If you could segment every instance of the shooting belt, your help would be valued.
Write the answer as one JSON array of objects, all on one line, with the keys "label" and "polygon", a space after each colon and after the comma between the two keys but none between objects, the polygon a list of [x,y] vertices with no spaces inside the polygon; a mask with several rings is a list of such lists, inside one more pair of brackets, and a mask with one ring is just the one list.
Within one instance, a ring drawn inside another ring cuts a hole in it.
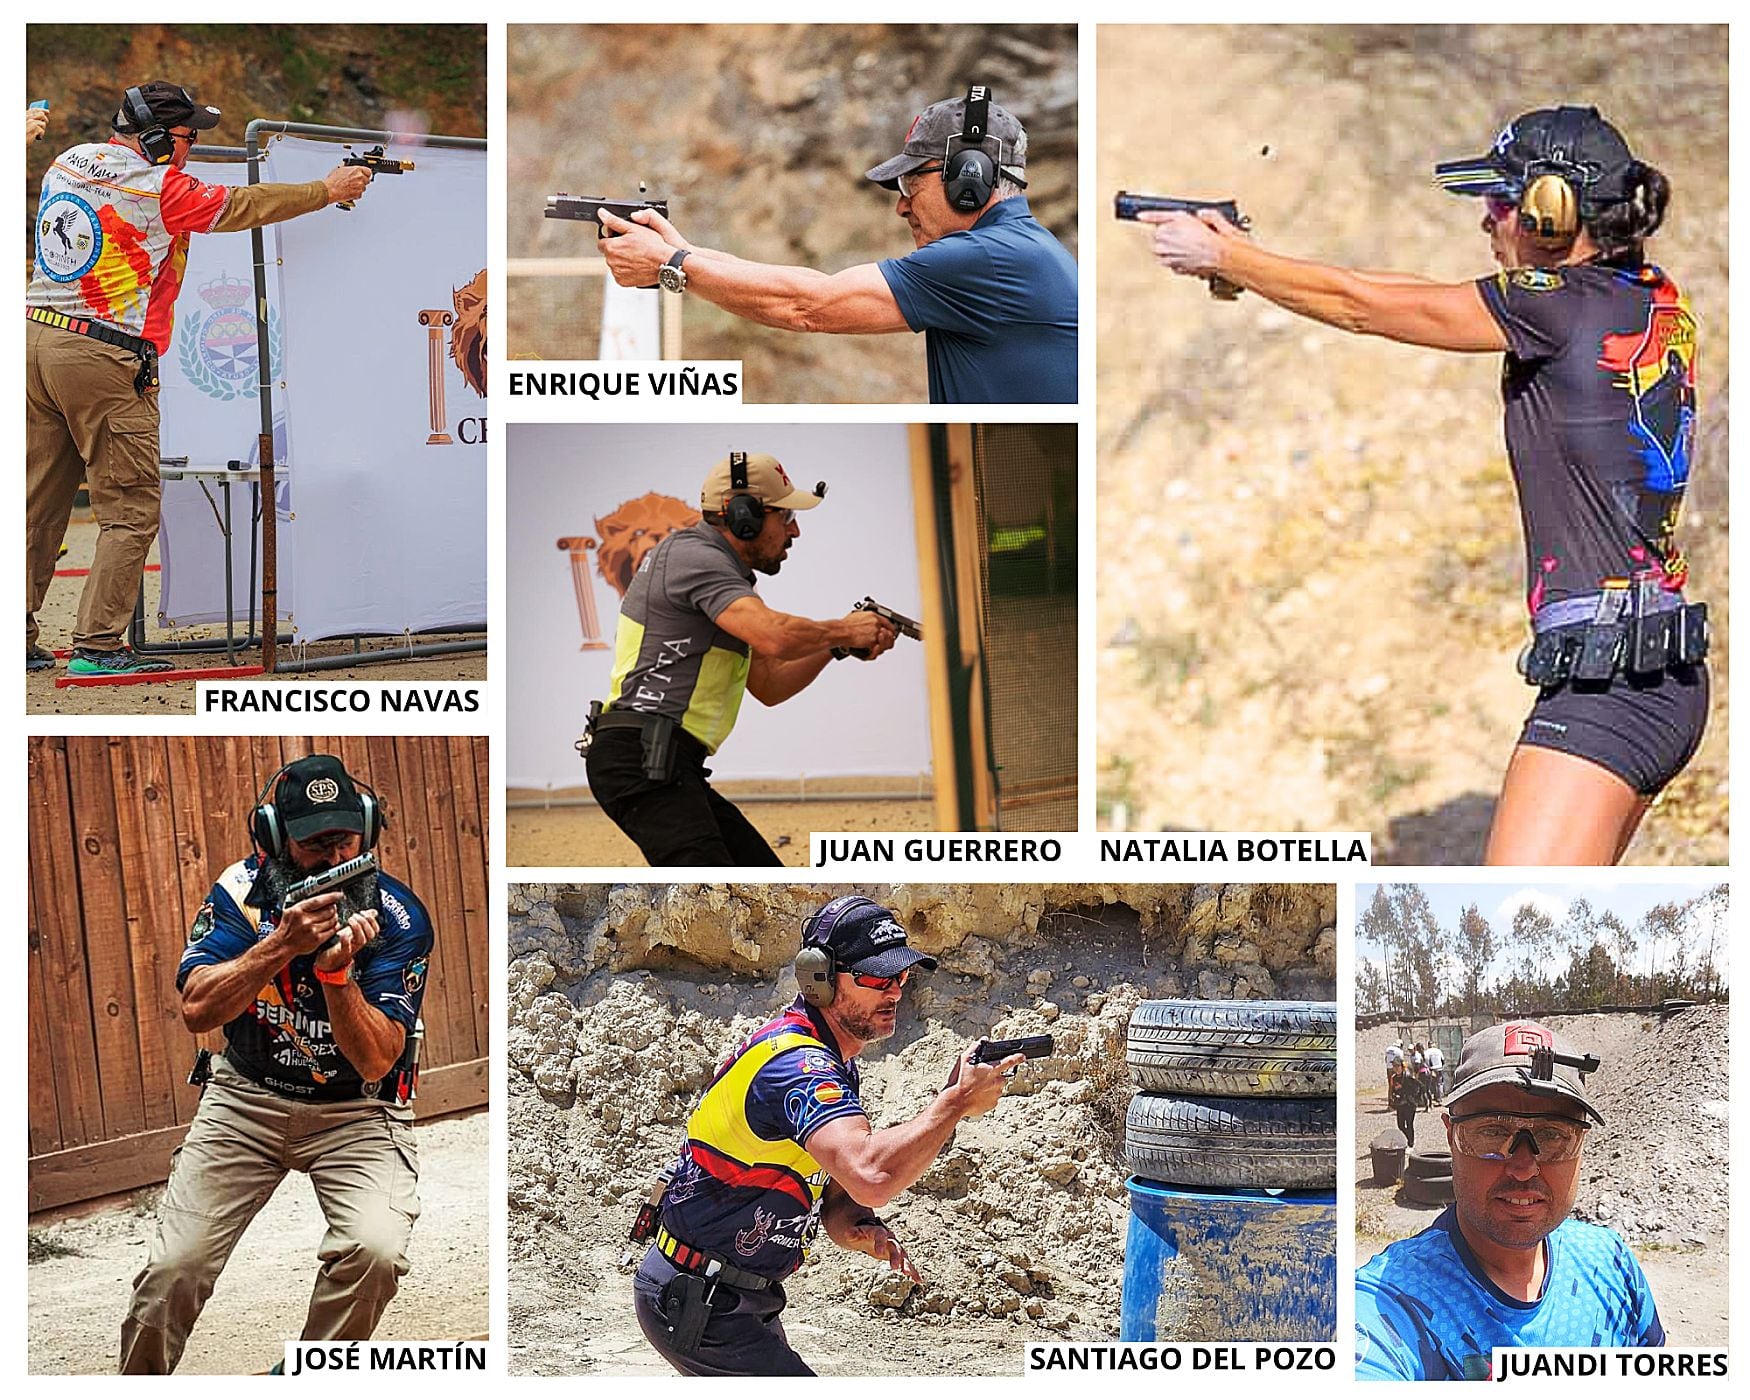
[{"label": "shooting belt", "polygon": [[1534,638],[1521,655],[1518,669],[1529,683],[1543,687],[1559,686],[1571,680],[1606,682],[1618,674],[1651,675],[1669,668],[1698,664],[1709,653],[1706,604],[1686,604],[1680,596],[1637,581],[1545,604],[1532,619]]},{"label": "shooting belt", "polygon": [[679,1268],[687,1272],[701,1274],[741,1291],[765,1291],[773,1285],[771,1280],[736,1267],[717,1257],[691,1247],[676,1238],[664,1227],[659,1226],[655,1236],[655,1244],[659,1251]]},{"label": "shooting belt", "polygon": [[140,394],[159,385],[156,347],[148,340],[130,335],[102,322],[68,315],[48,308],[27,306],[27,320],[78,334],[130,352],[140,359],[141,367],[133,385]]}]

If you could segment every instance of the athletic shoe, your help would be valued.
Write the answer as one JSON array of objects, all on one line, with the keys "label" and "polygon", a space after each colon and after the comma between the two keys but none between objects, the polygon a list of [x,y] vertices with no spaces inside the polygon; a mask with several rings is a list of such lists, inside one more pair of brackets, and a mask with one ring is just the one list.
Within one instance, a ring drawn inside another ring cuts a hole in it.
[{"label": "athletic shoe", "polygon": [[32,645],[27,650],[27,673],[33,673],[53,669],[56,663],[56,658],[52,652],[39,646]]},{"label": "athletic shoe", "polygon": [[99,651],[88,648],[76,648],[68,667],[69,674],[90,676],[122,675],[169,671],[175,669],[172,662],[143,657],[127,646],[113,651]]}]

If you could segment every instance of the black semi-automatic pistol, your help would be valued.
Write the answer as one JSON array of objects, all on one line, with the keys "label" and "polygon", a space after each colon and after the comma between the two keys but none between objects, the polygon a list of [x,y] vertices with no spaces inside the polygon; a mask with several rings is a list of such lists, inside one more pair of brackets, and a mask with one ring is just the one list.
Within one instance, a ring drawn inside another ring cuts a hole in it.
[{"label": "black semi-automatic pistol", "polygon": [[1047,1034],[1021,1037],[1013,1039],[984,1039],[979,1042],[971,1056],[972,1063],[979,1064],[999,1063],[1010,1056],[1019,1053],[1028,1059],[1043,1058],[1052,1054],[1054,1046],[1053,1036]]},{"label": "black semi-automatic pistol", "polygon": [[[414,161],[387,157],[384,146],[380,144],[366,150],[349,155],[340,162],[344,166],[361,167],[370,170],[373,178],[378,175],[399,175],[413,171],[416,167]],[[339,209],[350,211],[355,207],[356,200],[338,201]]]},{"label": "black semi-automatic pistol", "polygon": [[[914,640],[922,641],[922,631],[919,623],[877,602],[871,597],[866,597],[853,605],[853,611],[865,611],[873,613],[893,626],[897,632]],[[855,655],[860,659],[868,659],[868,650],[840,647],[835,647],[832,654],[836,660]]]},{"label": "black semi-automatic pistol", "polygon": [[[1206,200],[1127,192],[1120,190],[1115,197],[1115,217],[1123,221],[1135,221],[1143,212],[1177,212],[1195,215],[1204,210],[1213,210],[1229,223],[1242,230],[1251,229],[1251,219],[1240,212],[1236,199]],[[1237,298],[1243,288],[1213,274],[1207,280],[1212,296],[1229,301]]]},{"label": "black semi-automatic pistol", "polygon": [[618,199],[594,196],[577,196],[562,192],[545,197],[544,218],[595,222],[598,226],[598,237],[612,236],[603,224],[601,216],[604,210],[621,219],[630,220],[633,213],[642,210],[652,210],[666,219],[668,215],[668,204],[666,200],[652,200],[641,197],[634,199]]}]

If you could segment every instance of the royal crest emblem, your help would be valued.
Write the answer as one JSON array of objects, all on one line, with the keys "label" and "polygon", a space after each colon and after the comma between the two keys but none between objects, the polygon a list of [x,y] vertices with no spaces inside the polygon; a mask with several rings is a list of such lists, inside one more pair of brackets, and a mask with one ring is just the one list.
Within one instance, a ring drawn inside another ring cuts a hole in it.
[{"label": "royal crest emblem", "polygon": [[[200,313],[182,319],[176,336],[180,368],[189,382],[203,394],[221,401],[257,397],[259,358],[256,322],[250,308],[252,293],[249,283],[225,275],[200,288],[198,294],[210,310],[204,315]],[[281,335],[277,314],[270,306],[268,317],[270,348],[270,375],[279,373]]]}]

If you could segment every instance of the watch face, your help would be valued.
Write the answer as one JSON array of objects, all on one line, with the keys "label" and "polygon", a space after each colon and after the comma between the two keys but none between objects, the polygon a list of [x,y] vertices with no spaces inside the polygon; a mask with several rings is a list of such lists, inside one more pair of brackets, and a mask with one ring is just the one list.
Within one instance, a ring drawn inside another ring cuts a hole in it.
[{"label": "watch face", "polygon": [[682,268],[671,265],[665,265],[659,271],[659,283],[662,289],[676,293],[684,291],[686,284],[686,274]]}]

